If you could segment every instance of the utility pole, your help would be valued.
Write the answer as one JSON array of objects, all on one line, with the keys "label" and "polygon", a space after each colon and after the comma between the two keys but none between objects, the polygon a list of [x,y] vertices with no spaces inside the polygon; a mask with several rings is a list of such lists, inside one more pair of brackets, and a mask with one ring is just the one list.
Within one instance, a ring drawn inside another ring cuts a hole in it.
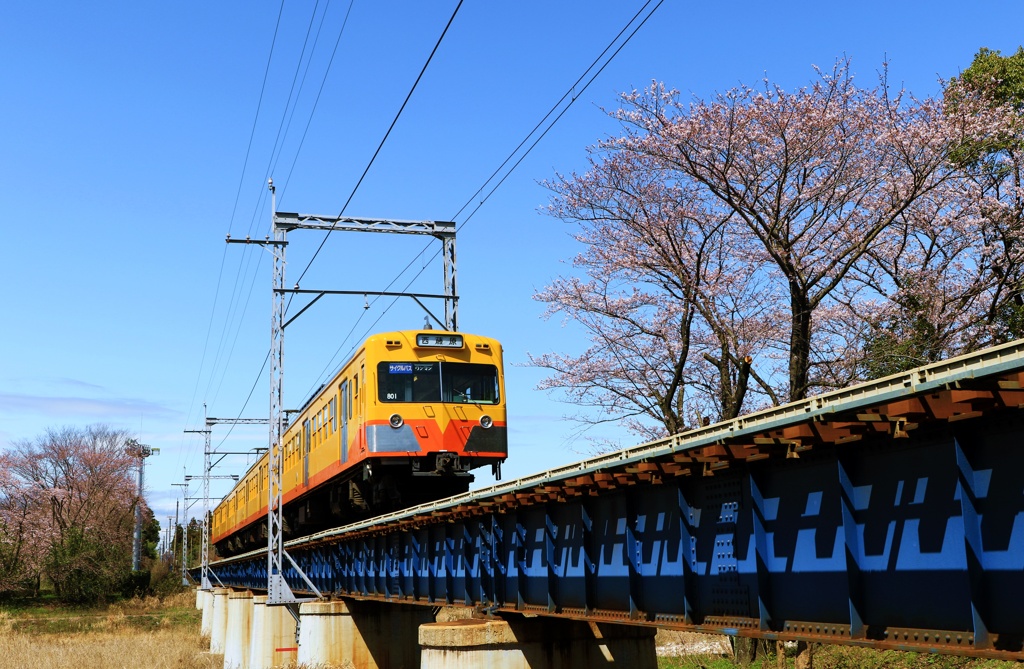
[{"label": "utility pole", "polygon": [[[186,530],[184,552],[185,558],[183,559],[182,574],[182,585],[189,585],[190,581],[188,575],[188,566],[189,542],[188,533]],[[184,501],[186,502],[185,509],[186,515],[193,505],[205,498],[185,496]],[[195,478],[201,478],[197,476],[184,475],[185,481],[190,481]],[[172,484],[175,485],[187,486],[189,484]],[[232,477],[222,477],[225,478],[234,478]]]},{"label": "utility pole", "polygon": [[173,528],[171,547],[171,571],[173,571],[176,561],[178,542],[179,518],[179,500],[176,500],[175,520]]},{"label": "utility pole", "polygon": [[[182,585],[187,587],[188,583],[187,573],[188,563],[188,528],[187,521],[185,526],[182,531],[181,556],[181,567]],[[174,483],[171,485],[182,488],[183,498],[187,498],[187,483]],[[176,500],[176,527],[178,524],[178,500]],[[186,505],[184,511],[186,518],[191,505]]]},{"label": "utility pole", "polygon": [[143,514],[142,508],[144,483],[144,464],[147,457],[159,453],[159,449],[140,443],[134,439],[128,439],[126,444],[129,454],[139,460],[137,484],[137,500],[135,512],[135,523],[133,543],[133,571],[139,571],[141,567],[142,534]]},{"label": "utility pole", "polygon": [[[237,481],[239,475],[215,476],[210,474],[211,469],[227,455],[248,454],[248,452],[216,451],[211,448],[212,426],[218,424],[266,424],[269,420],[258,418],[245,418],[225,419],[208,417],[205,402],[204,405],[204,418],[205,430],[185,430],[186,433],[196,433],[204,435],[204,458],[203,493],[202,497],[204,505],[203,513],[201,559],[201,579],[200,586],[202,590],[211,590],[213,586],[209,579],[210,512],[209,508],[210,494],[210,480],[217,479],[231,479]],[[211,461],[212,455],[221,455],[215,464]],[[194,477],[186,476],[184,480],[188,481]]]},{"label": "utility pole", "polygon": [[[442,324],[422,303],[419,298],[439,298],[444,300],[445,313],[443,327],[449,331],[457,331],[457,305],[455,259],[455,223],[439,221],[409,221],[322,216],[291,213],[278,213],[276,209],[276,192],[271,178],[267,183],[272,196],[272,237],[264,240],[233,240],[228,236],[227,243],[257,244],[271,247],[273,254],[272,307],[270,362],[270,426],[268,438],[268,507],[267,524],[268,546],[268,605],[287,605],[290,613],[298,620],[297,604],[302,600],[296,598],[283,575],[286,558],[311,591],[319,597],[320,592],[284,549],[282,489],[284,420],[282,408],[284,330],[290,323],[324,295],[331,294],[395,296],[411,296],[437,323]],[[285,289],[285,252],[287,245],[287,232],[295,229],[314,229],[326,231],[351,231],[429,235],[441,240],[443,247],[444,273],[444,291],[442,295],[356,291]],[[309,303],[285,322],[285,295],[298,293],[316,294]]]}]

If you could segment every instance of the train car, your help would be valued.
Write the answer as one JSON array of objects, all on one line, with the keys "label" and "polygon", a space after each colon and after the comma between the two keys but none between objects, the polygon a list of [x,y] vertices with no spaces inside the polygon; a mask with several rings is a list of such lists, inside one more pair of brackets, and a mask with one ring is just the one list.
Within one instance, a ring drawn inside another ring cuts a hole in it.
[{"label": "train car", "polygon": [[[493,339],[465,333],[429,330],[387,332],[370,337],[331,381],[323,386],[291,419],[283,436],[282,511],[285,538],[300,536],[364,517],[465,492],[473,479],[472,470],[489,465],[497,478],[507,454],[506,410],[501,345]],[[267,493],[269,460],[266,452],[214,509],[210,540],[223,557],[266,544]]]}]

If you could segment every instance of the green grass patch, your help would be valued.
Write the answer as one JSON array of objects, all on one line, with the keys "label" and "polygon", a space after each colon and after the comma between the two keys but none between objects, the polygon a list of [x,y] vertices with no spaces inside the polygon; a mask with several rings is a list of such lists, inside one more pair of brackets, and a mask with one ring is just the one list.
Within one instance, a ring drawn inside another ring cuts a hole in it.
[{"label": "green grass patch", "polygon": [[3,601],[0,605],[0,631],[5,631],[35,635],[60,635],[104,631],[150,631],[171,627],[188,627],[198,629],[202,613],[194,608],[194,596],[191,592],[161,599],[154,597],[126,600],[102,607],[82,607],[59,604],[55,600],[43,598]]},{"label": "green grass patch", "polygon": [[[897,651],[883,651],[852,646],[815,644],[813,655],[813,669],[1019,669],[1024,665],[1016,662],[935,654]],[[734,669],[739,665],[731,658],[712,655],[690,655],[675,657],[658,657],[658,669]],[[773,651],[765,655],[761,655],[749,665],[751,669],[775,669],[778,665]],[[795,648],[787,647],[785,667],[792,668],[795,663]]]},{"label": "green grass patch", "polygon": [[[733,663],[732,659],[717,656],[699,655],[691,655],[676,657],[658,657],[658,669],[735,669],[737,665]],[[758,660],[751,664],[751,668],[760,669],[762,663]],[[774,663],[766,663],[765,668],[774,667]]]}]

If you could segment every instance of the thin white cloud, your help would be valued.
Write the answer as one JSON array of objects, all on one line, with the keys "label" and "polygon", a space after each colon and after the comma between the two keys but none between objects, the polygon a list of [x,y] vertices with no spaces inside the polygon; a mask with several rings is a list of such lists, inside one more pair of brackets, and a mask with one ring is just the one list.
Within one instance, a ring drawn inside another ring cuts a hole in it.
[{"label": "thin white cloud", "polygon": [[106,392],[106,388],[102,386],[90,382],[68,377],[34,377],[30,378],[22,377],[9,377],[4,380],[4,386],[20,388],[40,387],[53,389],[66,388],[85,389],[96,391]]},{"label": "thin white cloud", "polygon": [[101,420],[119,418],[136,418],[141,414],[151,418],[172,418],[180,416],[180,412],[151,401],[134,398],[118,398],[102,399],[86,397],[64,396],[50,396],[0,392],[0,413],[19,415],[30,413],[45,416],[54,416],[63,419],[70,417],[84,417],[94,420]]}]

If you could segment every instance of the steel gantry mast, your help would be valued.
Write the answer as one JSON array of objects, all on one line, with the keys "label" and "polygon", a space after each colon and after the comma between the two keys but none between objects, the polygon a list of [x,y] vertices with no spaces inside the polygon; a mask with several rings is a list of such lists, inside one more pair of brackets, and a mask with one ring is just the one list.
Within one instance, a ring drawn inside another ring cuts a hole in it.
[{"label": "steel gantry mast", "polygon": [[[205,430],[185,430],[186,433],[204,434],[204,447],[203,492],[202,496],[203,510],[201,560],[201,572],[200,589],[205,590],[210,590],[212,585],[209,579],[209,563],[210,527],[210,481],[216,479],[223,479],[238,480],[238,475],[211,475],[211,469],[227,455],[249,454],[249,451],[226,451],[212,450],[211,445],[212,426],[219,424],[241,425],[248,424],[267,424],[269,419],[261,418],[214,418],[206,415],[206,406],[204,402],[204,418]],[[212,462],[212,455],[221,455],[216,463]],[[186,481],[191,480],[192,476],[185,476]]]},{"label": "steel gantry mast", "polygon": [[[284,577],[285,559],[303,580],[310,590],[319,596],[319,591],[284,548],[282,494],[283,451],[280,447],[285,429],[282,405],[283,381],[284,330],[286,326],[323,296],[330,294],[397,296],[411,297],[437,322],[449,331],[458,331],[457,311],[455,235],[455,222],[433,221],[411,221],[330,216],[277,212],[275,187],[271,178],[268,183],[272,201],[272,237],[261,240],[227,238],[227,242],[270,246],[273,254],[273,283],[270,362],[270,409],[267,530],[268,538],[268,605],[293,605],[299,602]],[[391,233],[429,235],[442,241],[444,263],[444,290],[442,294],[340,290],[316,290],[286,289],[285,284],[285,261],[288,232],[297,229]],[[286,294],[315,294],[314,298],[289,320],[285,322]],[[423,304],[419,298],[444,299],[444,321],[443,325]]]}]

